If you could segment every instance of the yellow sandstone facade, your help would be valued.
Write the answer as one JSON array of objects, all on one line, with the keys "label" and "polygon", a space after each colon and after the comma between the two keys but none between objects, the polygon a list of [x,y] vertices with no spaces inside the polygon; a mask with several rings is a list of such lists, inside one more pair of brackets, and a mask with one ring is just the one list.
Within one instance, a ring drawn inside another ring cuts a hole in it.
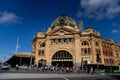
[{"label": "yellow sandstone facade", "polygon": [[[120,63],[120,44],[117,43],[109,39],[102,39],[100,34],[101,33],[97,32],[91,28],[90,27],[83,31],[80,31],[79,28],[81,26],[78,26],[75,20],[69,17],[65,14],[63,14],[53,21],[47,32],[38,32],[36,36],[33,39],[32,49],[32,53],[35,54],[35,64],[39,66],[40,63],[48,65],[69,66],[73,66],[73,65],[77,66],[81,66],[81,63],[85,61],[87,61],[87,65],[94,65],[113,66],[118,66]],[[97,61],[98,59],[98,63]]]}]

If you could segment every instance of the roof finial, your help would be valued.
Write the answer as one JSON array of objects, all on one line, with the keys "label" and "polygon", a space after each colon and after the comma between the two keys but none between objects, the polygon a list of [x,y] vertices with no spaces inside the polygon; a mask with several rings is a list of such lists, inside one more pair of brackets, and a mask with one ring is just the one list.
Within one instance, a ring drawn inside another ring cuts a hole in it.
[{"label": "roof finial", "polygon": [[64,12],[62,12],[61,16],[65,16],[68,15]]}]

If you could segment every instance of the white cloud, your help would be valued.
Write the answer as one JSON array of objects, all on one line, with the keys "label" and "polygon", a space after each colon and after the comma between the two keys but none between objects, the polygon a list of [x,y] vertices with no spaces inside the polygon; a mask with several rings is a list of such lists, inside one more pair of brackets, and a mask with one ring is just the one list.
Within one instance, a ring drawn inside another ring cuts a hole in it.
[{"label": "white cloud", "polygon": [[113,33],[117,34],[120,33],[120,30],[114,29],[110,32]]},{"label": "white cloud", "polygon": [[5,12],[0,12],[0,24],[11,23],[21,23],[20,18],[17,16],[12,12],[3,11]]},{"label": "white cloud", "polygon": [[84,10],[82,11],[78,11],[77,16],[79,17],[84,16],[90,18],[102,19],[105,18],[112,18],[116,16],[120,13],[120,7],[119,3],[120,5],[120,0],[81,0],[80,3],[80,7]]}]

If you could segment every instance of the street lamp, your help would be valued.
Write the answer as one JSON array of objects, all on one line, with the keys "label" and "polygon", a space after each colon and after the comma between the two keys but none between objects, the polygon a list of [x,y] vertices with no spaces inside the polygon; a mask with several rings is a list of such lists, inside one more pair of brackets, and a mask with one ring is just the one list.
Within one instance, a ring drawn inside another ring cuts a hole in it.
[{"label": "street lamp", "polygon": [[96,56],[97,68],[98,71],[99,69],[99,64],[98,66],[99,60],[99,53],[97,53]]},{"label": "street lamp", "polygon": [[82,72],[84,72],[84,66],[83,57],[81,61]]},{"label": "street lamp", "polygon": [[86,72],[87,74],[87,60],[84,61]]},{"label": "street lamp", "polygon": [[31,53],[30,58],[30,70],[32,67],[33,57],[33,53]]}]

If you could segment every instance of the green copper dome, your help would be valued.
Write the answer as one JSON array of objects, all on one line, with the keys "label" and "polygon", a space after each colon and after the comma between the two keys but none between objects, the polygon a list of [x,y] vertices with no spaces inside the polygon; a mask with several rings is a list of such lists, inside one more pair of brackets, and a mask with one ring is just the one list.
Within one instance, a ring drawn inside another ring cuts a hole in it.
[{"label": "green copper dome", "polygon": [[51,27],[52,29],[56,27],[57,26],[67,26],[68,25],[72,27],[77,26],[77,24],[75,20],[69,17],[65,14],[63,14],[60,16],[52,22]]}]

